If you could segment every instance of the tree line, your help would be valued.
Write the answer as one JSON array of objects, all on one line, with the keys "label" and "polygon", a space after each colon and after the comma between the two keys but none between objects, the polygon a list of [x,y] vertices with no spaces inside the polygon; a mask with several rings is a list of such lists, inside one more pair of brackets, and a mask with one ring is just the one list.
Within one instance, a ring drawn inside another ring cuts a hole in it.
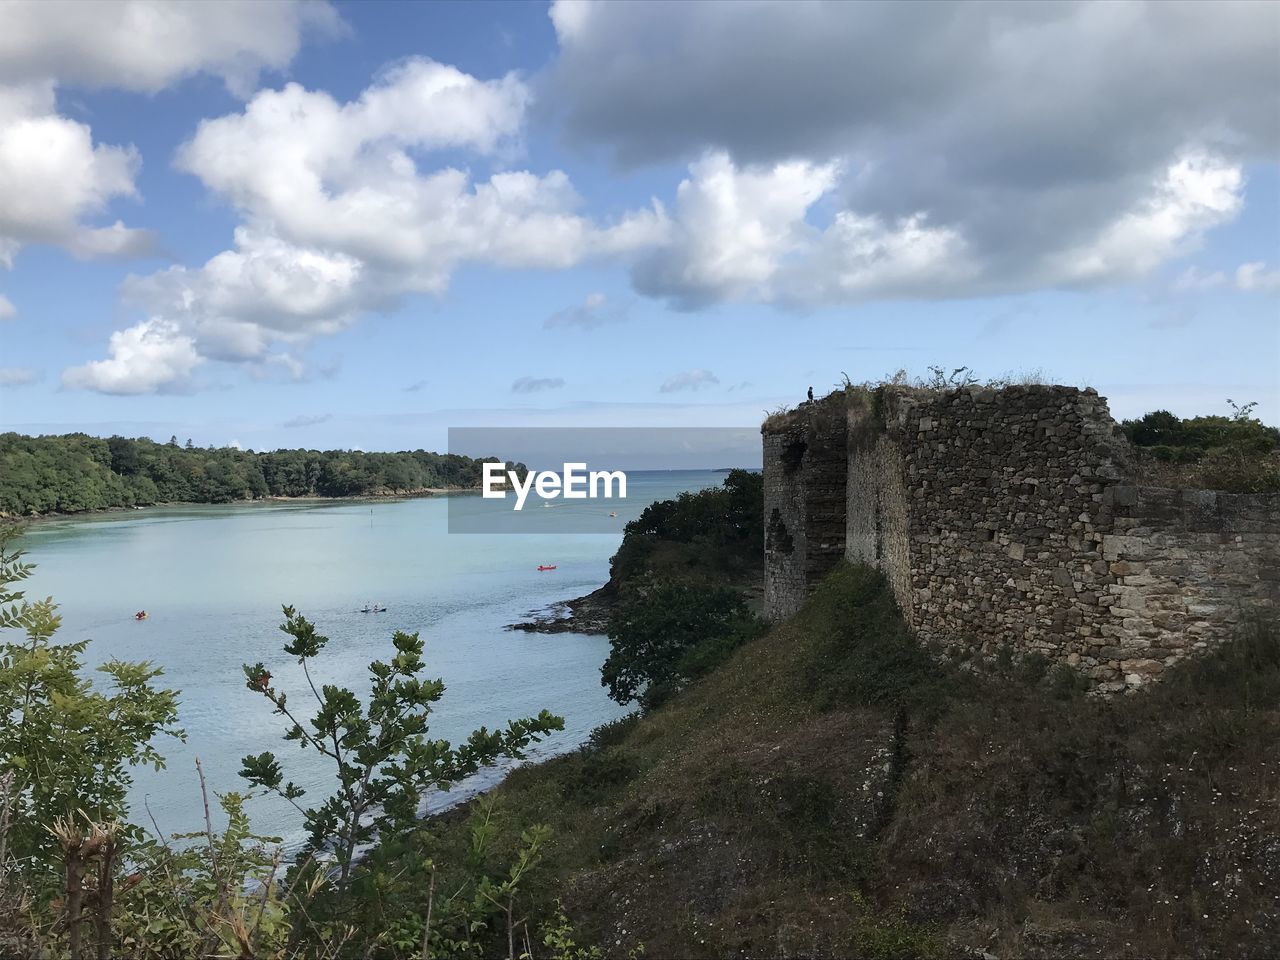
[{"label": "tree line", "polygon": [[[419,450],[390,453],[369,453],[352,450],[283,450],[259,453],[232,447],[195,447],[189,439],[181,446],[175,436],[163,444],[147,438],[112,437],[104,439],[81,433],[32,437],[14,433],[0,434],[0,515],[23,516],[171,503],[226,503],[270,497],[342,497],[407,492],[429,488],[478,488],[484,459]],[[521,473],[523,464],[508,465]]]}]

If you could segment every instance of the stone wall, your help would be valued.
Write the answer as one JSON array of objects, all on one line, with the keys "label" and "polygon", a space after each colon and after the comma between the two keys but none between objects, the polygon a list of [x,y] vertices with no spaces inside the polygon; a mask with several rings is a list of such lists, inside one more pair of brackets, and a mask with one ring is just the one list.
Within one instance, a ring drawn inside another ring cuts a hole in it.
[{"label": "stone wall", "polygon": [[795,613],[812,585],[842,556],[883,568],[908,621],[926,641],[991,654],[1003,646],[1023,655],[1033,651],[1078,668],[1109,692],[1140,685],[1179,657],[1228,636],[1247,608],[1268,609],[1280,602],[1280,496],[1246,496],[1140,487],[1129,481],[1130,450],[1096,391],[1036,386],[937,392],[890,386],[876,392],[842,391],[765,424],[766,613],[777,620]]},{"label": "stone wall", "polygon": [[847,453],[845,404],[843,396],[834,394],[820,401],[805,404],[787,415],[771,418],[764,430],[764,455],[766,580],[765,603],[771,617],[781,619],[796,613],[810,590],[845,554]]},{"label": "stone wall", "polygon": [[1095,640],[1093,658],[1106,666],[1088,663],[1097,680],[1109,681],[1117,665],[1128,685],[1135,685],[1189,652],[1201,650],[1232,635],[1243,614],[1251,610],[1273,610],[1280,602],[1280,496],[1238,495],[1205,490],[1182,490],[1114,485],[1107,490],[1106,504],[1111,514],[1111,529],[1102,540],[1102,555],[1114,580],[1105,599],[1110,617],[1101,629],[1104,644]]}]

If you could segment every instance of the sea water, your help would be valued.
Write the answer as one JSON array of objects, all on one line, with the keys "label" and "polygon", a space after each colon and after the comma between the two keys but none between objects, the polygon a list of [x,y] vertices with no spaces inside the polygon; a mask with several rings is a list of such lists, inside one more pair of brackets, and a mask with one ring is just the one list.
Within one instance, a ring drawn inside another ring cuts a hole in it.
[{"label": "sea water", "polygon": [[[530,759],[544,758],[580,745],[593,728],[628,712],[607,698],[599,673],[609,647],[604,636],[530,633],[503,628],[557,602],[582,595],[604,584],[625,523],[651,501],[721,483],[724,475],[709,471],[629,472],[628,500],[607,506],[618,513],[614,534],[562,534],[549,523],[538,534],[448,534],[444,497],[387,502],[268,502],[236,505],[163,507],[35,524],[22,539],[29,560],[38,566],[27,586],[28,598],[54,596],[63,619],[58,641],[91,640],[85,660],[93,667],[111,658],[150,661],[165,671],[157,683],[180,692],[179,722],[187,741],[161,738],[165,770],[137,769],[130,799],[132,821],[150,828],[152,816],[164,833],[201,829],[203,817],[195,760],[200,758],[211,793],[246,790],[238,774],[243,756],[270,750],[282,761],[287,778],[308,791],[302,802],[317,804],[336,787],[331,760],[280,739],[288,724],[263,697],[247,689],[241,664],[263,662],[293,709],[309,718],[316,707],[296,660],[283,653],[281,604],[293,605],[331,639],[311,668],[314,682],[342,684],[365,696],[369,661],[393,657],[392,632],[419,632],[426,642],[427,677],[441,677],[448,688],[432,715],[431,736],[458,742],[479,726],[496,727],[547,708],[565,718],[565,728],[529,750]],[[299,813],[280,798],[260,795],[248,804],[254,829],[296,847],[305,835]],[[449,796],[428,798],[434,808],[492,785],[509,766],[480,773]],[[387,608],[383,613],[360,613],[371,602]],[[133,613],[143,608],[149,619],[135,622]]]}]

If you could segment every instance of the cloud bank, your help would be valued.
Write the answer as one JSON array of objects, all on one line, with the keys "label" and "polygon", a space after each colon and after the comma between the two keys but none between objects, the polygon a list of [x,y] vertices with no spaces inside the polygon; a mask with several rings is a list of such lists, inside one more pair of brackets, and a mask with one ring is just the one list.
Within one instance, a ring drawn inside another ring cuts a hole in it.
[{"label": "cloud bank", "polygon": [[[12,84],[0,105],[0,184],[17,183],[11,202],[0,192],[0,262],[28,242],[55,242],[82,256],[138,253],[152,238],[121,223],[93,225],[117,200],[135,198],[138,157],[131,147],[94,144],[89,129],[55,113],[54,84],[74,81],[150,92],[198,71],[216,75],[246,99],[242,109],[201,122],[175,161],[240,218],[227,248],[206,261],[129,279],[123,295],[144,319],[112,336],[107,357],[64,371],[64,384],[116,394],[192,389],[198,372],[214,361],[302,377],[304,345],[412,295],[441,296],[465,265],[559,271],[598,260],[622,265],[637,292],[684,311],[742,302],[805,310],[890,298],[939,299],[1132,283],[1199,249],[1209,231],[1239,216],[1249,167],[1280,153],[1280,69],[1273,9],[1252,3],[884,4],[705,1],[686,5],[558,0],[550,9],[559,49],[545,77],[480,77],[420,56],[392,64],[350,101],[294,83],[251,93],[260,72],[286,66],[306,32],[338,28],[329,8],[275,4],[259,29],[238,5],[217,25],[185,12],[163,37],[101,25],[101,48],[86,49],[91,28],[50,23],[42,5],[13,6],[24,53],[6,62],[0,40],[0,81]],[[608,155],[621,168],[679,165],[685,171],[666,192],[603,217],[589,210],[564,171],[517,168],[530,124],[550,121],[575,145]],[[591,329],[621,317],[620,307],[595,294],[546,318],[547,328]],[[51,205],[29,202],[40,193],[32,143],[55,142],[51,166],[68,186]],[[1273,290],[1273,272],[1250,265],[1230,282],[1240,289]],[[125,4],[116,13],[126,23],[152,7]],[[109,66],[127,55],[137,57],[112,80]]]},{"label": "cloud bank", "polygon": [[1273,161],[1280,147],[1280,65],[1274,9],[1255,3],[934,4],[706,2],[664,7],[660,16],[644,3],[558,0],[550,11],[561,49],[544,98],[558,107],[571,143],[608,150],[620,166],[688,161],[691,176],[679,187],[673,244],[636,267],[636,288],[689,309],[729,299],[821,305],[879,297],[950,297],[1131,280],[1196,247],[1204,233],[1239,211],[1246,164]]}]

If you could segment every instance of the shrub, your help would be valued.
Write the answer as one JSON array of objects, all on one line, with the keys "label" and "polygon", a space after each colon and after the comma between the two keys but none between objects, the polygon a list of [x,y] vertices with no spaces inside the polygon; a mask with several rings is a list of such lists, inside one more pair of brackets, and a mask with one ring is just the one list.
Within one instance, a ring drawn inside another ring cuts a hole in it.
[{"label": "shrub", "polygon": [[763,556],[763,474],[745,470],[731,470],[721,486],[681,494],[675,499],[655,502],[646,507],[639,517],[626,525],[622,543],[611,562],[611,580],[625,585],[649,575],[670,576],[677,568],[682,575],[700,574],[706,579],[733,579],[759,571]]},{"label": "shrub", "polygon": [[609,696],[621,704],[637,700],[643,709],[650,709],[692,680],[722,662],[734,648],[763,631],[761,623],[749,610],[743,596],[732,588],[658,579],[645,584],[616,611],[609,623],[610,653],[602,669],[602,682],[609,690]]},{"label": "shrub", "polygon": [[1141,469],[1146,481],[1162,486],[1207,488],[1240,493],[1280,492],[1280,429],[1268,426],[1252,416],[1254,404],[1237,405],[1232,402],[1233,416],[1201,416],[1183,420],[1168,411],[1157,410],[1139,419],[1124,421],[1121,426],[1126,435],[1142,456]]}]

